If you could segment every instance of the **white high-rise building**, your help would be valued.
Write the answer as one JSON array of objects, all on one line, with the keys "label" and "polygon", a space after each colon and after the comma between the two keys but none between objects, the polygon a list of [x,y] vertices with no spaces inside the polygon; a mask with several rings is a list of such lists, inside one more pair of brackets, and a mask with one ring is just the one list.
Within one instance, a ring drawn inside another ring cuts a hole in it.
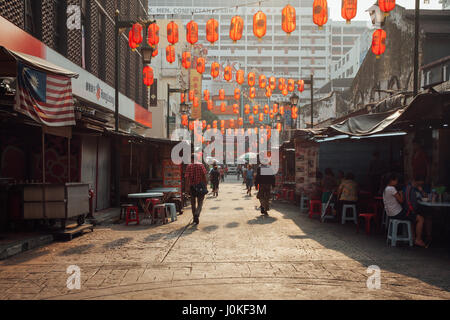
[{"label": "white high-rise building", "polygon": [[[235,70],[244,69],[246,74],[251,71],[271,76],[299,79],[309,79],[310,75],[314,75],[314,89],[319,89],[331,79],[332,67],[333,63],[343,57],[353,46],[357,38],[369,28],[366,21],[353,21],[349,24],[329,20],[321,31],[313,22],[312,13],[313,0],[293,0],[288,3],[296,9],[297,25],[296,30],[288,36],[281,28],[281,15],[283,7],[287,5],[287,1],[273,0],[250,6],[236,8],[235,5],[242,5],[243,1],[229,0],[155,0],[150,2],[149,14],[157,19],[168,19],[172,18],[184,21],[183,28],[192,19],[198,23],[199,29],[199,44],[203,45],[207,52],[206,70],[203,76],[203,87],[212,89],[218,86],[212,83],[223,80],[207,81],[212,79],[209,66],[215,60],[223,67],[231,64]],[[267,15],[267,32],[260,42],[253,34],[253,15],[260,9]],[[230,20],[235,14],[243,17],[245,25],[242,39],[234,43],[229,37]],[[219,40],[213,45],[206,41],[206,23],[211,17],[219,21]],[[300,104],[307,103],[310,97],[309,85],[305,85],[305,90],[300,95]],[[275,92],[271,100],[286,100],[287,98]],[[160,30],[161,37],[166,34],[166,30]]]}]

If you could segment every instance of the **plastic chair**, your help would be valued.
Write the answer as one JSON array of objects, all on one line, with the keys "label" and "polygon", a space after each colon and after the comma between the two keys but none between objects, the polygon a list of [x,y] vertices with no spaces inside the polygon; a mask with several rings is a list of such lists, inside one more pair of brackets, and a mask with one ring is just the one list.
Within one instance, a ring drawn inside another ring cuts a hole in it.
[{"label": "plastic chair", "polygon": [[311,218],[315,215],[318,215],[320,218],[322,211],[322,202],[319,200],[310,200],[309,214],[309,218]]},{"label": "plastic chair", "polygon": [[[357,214],[356,205],[354,204],[344,204],[342,210],[342,214],[341,223],[344,224],[345,224],[346,221],[353,221],[356,225],[357,223]],[[351,209],[352,210],[352,214],[351,216],[347,216],[347,209]]]},{"label": "plastic chair", "polygon": [[172,222],[176,220],[177,220],[177,216],[176,205],[175,203],[165,203],[166,207],[168,208],[168,212],[170,212],[170,217]]},{"label": "plastic chair", "polygon": [[[395,247],[398,240],[399,241],[407,241],[409,242],[409,246],[413,246],[413,242],[411,226],[411,222],[407,220],[391,219],[389,219],[387,242],[388,245],[390,239],[391,241],[391,246]],[[398,227],[402,224],[406,225],[406,234],[398,235]]]},{"label": "plastic chair", "polygon": [[[152,212],[155,205],[160,204],[160,199],[156,198],[148,198],[147,200],[146,198],[145,204],[148,209],[149,207],[149,211]],[[151,204],[151,207],[148,205]]]},{"label": "plastic chair", "polygon": [[126,208],[126,224],[128,227],[128,223],[131,222],[137,222],[137,224],[139,224],[139,220],[138,207],[136,206],[130,206]]}]

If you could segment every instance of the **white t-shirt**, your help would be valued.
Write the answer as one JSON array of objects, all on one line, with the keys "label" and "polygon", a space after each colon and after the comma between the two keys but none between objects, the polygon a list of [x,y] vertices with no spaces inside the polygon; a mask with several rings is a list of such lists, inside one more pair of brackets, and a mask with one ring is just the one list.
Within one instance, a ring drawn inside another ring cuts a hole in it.
[{"label": "white t-shirt", "polygon": [[402,207],[401,205],[395,197],[396,192],[398,191],[392,186],[387,186],[384,191],[383,196],[383,200],[387,216],[394,216],[398,214],[402,211]]}]

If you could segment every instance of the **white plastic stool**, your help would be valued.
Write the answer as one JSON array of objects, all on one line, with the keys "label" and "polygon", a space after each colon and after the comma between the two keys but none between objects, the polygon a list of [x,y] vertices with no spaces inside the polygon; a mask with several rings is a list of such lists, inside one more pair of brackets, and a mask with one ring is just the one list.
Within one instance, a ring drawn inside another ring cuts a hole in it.
[{"label": "white plastic stool", "polygon": [[[391,246],[395,247],[397,241],[407,241],[409,242],[409,246],[413,246],[413,242],[411,226],[411,222],[407,220],[391,219],[389,219],[388,231],[387,240],[386,242],[389,243],[389,240],[391,240]],[[407,227],[406,234],[398,235],[398,226],[402,224],[405,224]]]},{"label": "white plastic stool", "polygon": [[171,219],[172,222],[176,220],[177,220],[177,218],[176,205],[173,203],[165,203],[166,207],[169,210]]},{"label": "white plastic stool", "polygon": [[303,212],[308,211],[309,205],[309,199],[306,195],[302,194],[301,193],[300,207],[300,211]]},{"label": "white plastic stool", "polygon": [[388,217],[386,213],[385,209],[383,209],[382,224],[383,227],[386,232],[388,221]]},{"label": "white plastic stool", "polygon": [[[357,223],[357,214],[356,205],[352,204],[344,204],[342,210],[342,214],[341,223],[344,224],[345,224],[346,221],[353,221],[356,225]],[[351,216],[347,216],[347,209],[351,209],[352,213],[352,215]]]}]

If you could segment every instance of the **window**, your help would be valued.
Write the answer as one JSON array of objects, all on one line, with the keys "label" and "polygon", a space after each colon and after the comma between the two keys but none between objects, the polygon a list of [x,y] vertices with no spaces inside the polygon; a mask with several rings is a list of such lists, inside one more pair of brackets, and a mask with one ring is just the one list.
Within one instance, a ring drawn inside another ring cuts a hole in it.
[{"label": "window", "polygon": [[42,39],[42,21],[42,0],[24,0],[24,23],[25,31],[29,33],[40,40]]},{"label": "window", "polygon": [[53,0],[53,11],[55,15],[54,21],[55,41],[55,50],[64,55],[67,53],[67,26],[66,28],[67,5],[66,1],[60,0]]},{"label": "window", "polygon": [[98,44],[98,53],[97,57],[98,61],[98,73],[100,79],[105,80],[106,78],[106,73],[105,60],[103,54],[104,52],[105,54],[106,46],[106,38],[105,31],[104,31],[106,27],[105,22],[105,16],[103,13],[99,11],[98,14],[98,29],[97,27],[98,39],[99,43]]}]

